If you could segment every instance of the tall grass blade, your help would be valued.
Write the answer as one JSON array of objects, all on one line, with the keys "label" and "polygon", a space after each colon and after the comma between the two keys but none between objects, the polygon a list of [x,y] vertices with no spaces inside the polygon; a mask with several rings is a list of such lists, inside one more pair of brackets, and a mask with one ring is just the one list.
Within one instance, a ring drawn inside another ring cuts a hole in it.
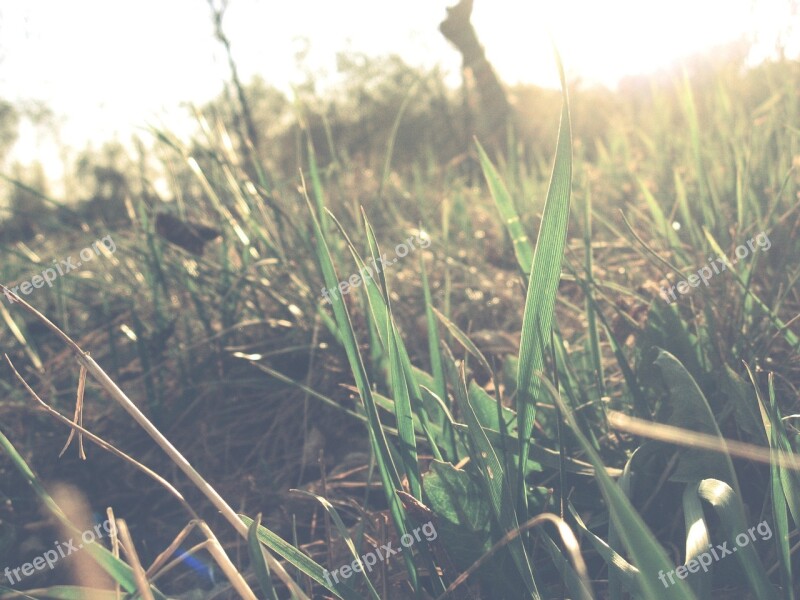
[{"label": "tall grass blade", "polygon": [[518,497],[522,507],[527,504],[522,477],[525,467],[536,412],[535,408],[541,393],[541,380],[533,375],[544,371],[545,349],[549,344],[555,301],[561,274],[561,264],[565,247],[569,215],[572,160],[571,127],[567,87],[563,68],[558,58],[558,66],[562,88],[561,118],[554,162],[540,229],[533,255],[523,318],[517,379],[517,392],[518,434],[520,446],[518,476]]}]

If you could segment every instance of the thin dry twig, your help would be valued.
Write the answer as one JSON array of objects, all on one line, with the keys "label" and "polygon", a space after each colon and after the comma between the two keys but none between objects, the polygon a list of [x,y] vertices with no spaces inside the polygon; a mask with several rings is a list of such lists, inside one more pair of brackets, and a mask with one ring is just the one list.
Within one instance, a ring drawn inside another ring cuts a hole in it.
[{"label": "thin dry twig", "polygon": [[800,455],[779,451],[772,451],[768,448],[734,440],[701,433],[691,430],[664,424],[651,422],[614,411],[609,411],[608,416],[609,424],[616,429],[644,437],[677,445],[729,454],[737,457],[767,464],[776,464],[785,468],[800,471]]},{"label": "thin dry twig", "polygon": [[[83,408],[86,376],[87,370],[81,365],[80,370],[75,411],[73,421],[76,425],[83,426]],[[78,451],[80,460],[86,460],[86,456],[84,448],[82,434],[78,432]],[[68,448],[75,435],[76,430],[72,428],[64,446],[59,455],[60,459]]]},{"label": "thin dry twig", "polygon": [[159,554],[149,568],[147,569],[146,574],[149,578],[155,577],[157,572],[166,564],[170,557],[174,555],[182,543],[196,526],[199,520],[195,519],[187,524],[178,534],[164,551]]},{"label": "thin dry twig", "polygon": [[116,521],[117,529],[121,544],[130,565],[131,565],[138,590],[143,600],[154,600],[151,590],[144,571],[134,546],[126,523],[124,519],[119,519]]},{"label": "thin dry twig", "polygon": [[[113,524],[110,534],[111,547],[111,551],[115,558],[119,558],[119,539],[117,533],[116,520],[114,515],[113,508],[109,506],[106,510],[107,518],[109,523]],[[121,596],[121,587],[118,581],[115,584],[115,589],[117,600],[120,600]]]}]

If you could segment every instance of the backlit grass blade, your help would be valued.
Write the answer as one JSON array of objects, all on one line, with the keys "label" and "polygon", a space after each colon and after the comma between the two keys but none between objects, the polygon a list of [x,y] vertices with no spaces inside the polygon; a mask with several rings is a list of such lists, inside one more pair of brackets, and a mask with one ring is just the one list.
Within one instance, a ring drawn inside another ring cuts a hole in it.
[{"label": "backlit grass blade", "polygon": [[593,259],[592,236],[592,201],[591,188],[587,185],[585,190],[584,221],[585,275],[590,285],[584,286],[585,300],[585,310],[587,321],[587,343],[594,370],[595,378],[598,387],[597,392],[598,397],[605,396],[605,389],[599,333],[593,302]]},{"label": "backlit grass blade", "polygon": [[553,561],[560,576],[564,582],[572,598],[583,600],[594,600],[595,597],[587,580],[583,580],[578,574],[575,569],[569,562],[559,546],[553,540],[548,533],[542,531],[540,537],[546,550]]},{"label": "backlit grass blade", "polygon": [[[442,358],[440,348],[440,340],[433,310],[433,304],[424,257],[420,255],[420,268],[425,307],[426,324],[428,335],[428,344],[431,366],[431,372],[434,378],[435,384],[434,392],[444,401],[447,402],[447,392],[442,363]],[[442,415],[442,423],[444,420],[444,415]]]},{"label": "backlit grass blade", "polygon": [[773,373],[769,375],[769,390],[770,402],[768,407],[762,397],[755,378],[748,365],[745,365],[754,386],[764,427],[770,448],[770,454],[773,460],[770,466],[771,496],[778,560],[783,586],[789,600],[794,600],[791,557],[789,539],[790,529],[787,506],[796,527],[800,505],[800,476],[797,470],[788,469],[778,463],[777,458],[782,452],[784,456],[792,455],[792,449],[776,401],[774,390]]},{"label": "backlit grass blade", "polygon": [[[688,565],[693,560],[697,561],[699,556],[707,552],[711,541],[702,506],[693,486],[689,485],[685,489],[683,496],[683,506],[686,535],[686,543],[685,564]],[[711,598],[713,564],[708,571],[704,569],[695,573],[690,573],[687,579],[693,590],[699,598]]]},{"label": "backlit grass blade", "polygon": [[[523,474],[536,412],[535,407],[541,392],[541,380],[533,375],[544,371],[545,349],[549,344],[555,301],[561,274],[561,263],[563,258],[569,216],[572,161],[571,127],[568,94],[563,68],[558,58],[558,66],[562,88],[561,118],[554,163],[539,233],[533,255],[523,318],[517,379],[517,410],[519,426],[520,462],[518,473]],[[518,495],[523,507],[526,503],[523,481],[520,477]]]},{"label": "backlit grass blade", "polygon": [[484,369],[490,374],[494,376],[493,370],[484,356],[469,338],[458,326],[453,323],[438,310],[433,307],[433,311],[436,316],[453,336],[469,353],[475,357]]},{"label": "backlit grass blade", "polygon": [[[620,586],[624,586],[634,597],[640,594],[638,581],[639,571],[614,550],[611,546],[595,534],[586,526],[570,501],[568,508],[578,527],[587,537],[597,553],[607,563],[609,570],[609,600],[616,600],[622,597]],[[618,585],[615,589],[611,584],[612,572],[618,580]]]},{"label": "backlit grass blade", "polygon": [[[417,415],[431,445],[433,453],[437,458],[441,457],[435,438],[430,434],[427,415],[419,387],[414,376],[407,350],[392,316],[388,285],[382,269],[376,273],[370,270],[357,251],[339,222],[333,215],[329,215],[339,228],[347,243],[364,282],[374,338],[379,340],[388,359],[388,383],[392,389],[395,400],[394,405],[400,439],[403,472],[408,478],[411,492],[417,499],[421,499],[421,477],[418,466],[416,445],[412,425],[412,405],[419,408]],[[369,222],[364,213],[363,218],[373,264],[377,267],[380,250]],[[371,275],[363,275],[371,271]]]},{"label": "backlit grass blade", "polygon": [[[776,330],[781,333],[789,344],[794,348],[800,347],[800,340],[779,317],[776,312],[766,305],[749,287],[737,271],[733,265],[727,265],[727,269],[735,277],[737,282],[744,291],[745,297],[749,297],[769,318]],[[709,230],[704,228],[704,232],[707,240],[719,257],[726,256],[720,246]]]},{"label": "backlit grass blade", "polygon": [[421,500],[421,477],[419,468],[409,388],[413,383],[406,379],[399,355],[398,340],[398,335],[393,323],[390,321],[387,334],[389,341],[389,356],[390,378],[394,395],[395,413],[399,438],[399,452],[404,465],[404,470],[407,475],[410,493],[417,499]]},{"label": "backlit grass blade", "polygon": [[[794,600],[791,553],[789,537],[790,533],[787,504],[796,509],[800,492],[800,478],[797,471],[792,471],[774,462],[771,465],[771,493],[775,526],[775,534],[783,587],[787,595],[787,600]],[[775,396],[774,381],[774,374],[770,373],[768,378],[771,413],[775,416],[774,421],[776,425],[771,428],[770,448],[772,453],[783,447],[791,449]]]},{"label": "backlit grass blade", "polygon": [[[380,421],[370,384],[345,302],[341,294],[331,295],[332,305],[338,328],[344,342],[344,346],[348,359],[368,420],[368,430],[371,444],[376,460],[383,488],[397,533],[401,536],[407,534],[403,506],[394,491],[403,488]],[[315,248],[326,285],[330,290],[338,287],[338,279],[327,243],[310,201],[306,195],[306,202],[311,216],[315,239]],[[416,589],[418,585],[412,557],[406,552],[403,556],[409,569],[409,576],[412,586]]]},{"label": "backlit grass blade", "polygon": [[[726,443],[706,398],[694,379],[682,363],[670,353],[661,349],[654,363],[661,371],[665,384],[669,391],[673,406],[673,412],[668,424],[718,437],[721,449],[726,449]],[[686,452],[682,456],[696,463],[701,470],[705,468],[704,457],[710,465],[722,464],[726,472],[725,476],[735,491],[740,489],[738,479],[728,452],[723,452],[722,456],[694,451],[693,456]],[[740,506],[741,513],[744,514],[744,508]]]},{"label": "backlit grass blade", "polygon": [[[387,341],[389,352],[390,381],[395,391],[396,403],[396,416],[398,420],[398,428],[404,448],[409,454],[405,458],[411,493],[421,501],[421,478],[419,471],[416,446],[414,442],[413,430],[410,426],[412,407],[416,407],[418,416],[435,456],[441,460],[441,456],[436,439],[430,434],[427,417],[439,408],[435,405],[426,405],[418,385],[406,346],[393,317],[388,284],[382,269],[379,274],[382,293],[378,294],[381,300],[378,307],[384,320],[383,327],[388,334]],[[373,229],[365,213],[362,208],[363,221],[371,254],[375,265],[382,254]],[[351,251],[359,264],[362,264],[352,244]],[[393,350],[399,363],[393,367],[392,354]],[[401,430],[399,423],[403,419],[409,426]]]},{"label": "backlit grass blade", "polygon": [[523,272],[529,275],[533,258],[533,253],[530,241],[520,220],[518,213],[508,190],[490,159],[479,142],[476,141],[480,161],[484,176],[486,180],[501,217],[511,239],[518,264]]},{"label": "backlit grass blade", "polygon": [[796,527],[800,525],[800,466],[796,465],[797,461],[786,430],[781,418],[781,414],[774,402],[772,389],[769,407],[762,397],[756,379],[749,366],[745,365],[755,390],[770,447],[770,452],[774,465],[779,456],[795,465],[795,469],[790,469],[783,466],[780,467],[780,478],[784,496]]}]

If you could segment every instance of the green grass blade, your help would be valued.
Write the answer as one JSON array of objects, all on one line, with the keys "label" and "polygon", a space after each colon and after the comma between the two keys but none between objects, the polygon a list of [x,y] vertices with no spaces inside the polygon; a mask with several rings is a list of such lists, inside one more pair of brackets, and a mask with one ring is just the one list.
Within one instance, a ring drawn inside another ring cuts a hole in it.
[{"label": "green grass blade", "polygon": [[[668,424],[717,437],[722,448],[726,449],[726,443],[707,400],[692,376],[680,361],[667,351],[660,350],[654,364],[659,368],[672,400],[673,411]],[[735,491],[740,489],[738,479],[728,452],[716,453],[694,451],[684,452],[677,469],[687,472],[692,466],[707,474],[706,469],[714,468],[725,472],[718,476],[725,478]],[[744,515],[744,508],[740,506],[741,514]],[[741,499],[741,494],[737,492],[737,497]]]},{"label": "green grass blade", "polygon": [[[517,409],[519,426],[520,462],[518,473],[523,474],[536,412],[535,407],[541,392],[541,380],[533,375],[544,371],[545,349],[549,344],[555,301],[561,274],[561,266],[566,240],[570,203],[570,191],[572,171],[572,149],[569,104],[565,75],[559,59],[558,64],[562,87],[562,100],[561,117],[554,163],[539,233],[534,250],[523,318],[517,379]],[[522,478],[518,482],[518,496],[524,506],[526,502]]]},{"label": "green grass blade", "polygon": [[529,275],[533,259],[533,252],[530,241],[522,225],[517,211],[509,192],[496,169],[480,143],[476,141],[480,161],[483,173],[504,224],[510,236],[518,263],[524,274]]},{"label": "green grass blade", "polygon": [[273,585],[268,565],[265,558],[261,544],[258,538],[258,529],[261,525],[261,514],[258,514],[256,520],[252,522],[248,528],[248,550],[254,572],[261,588],[268,600],[278,600],[277,594]]},{"label": "green grass blade", "polygon": [[[683,496],[683,506],[686,535],[686,558],[684,564],[688,565],[690,561],[695,560],[702,554],[706,553],[711,542],[701,503],[693,486],[689,485],[685,489]],[[696,573],[690,573],[687,579],[698,598],[711,598],[713,563],[709,571],[703,570]]]},{"label": "green grass blade", "polygon": [[[787,509],[787,505],[796,506],[800,492],[799,479],[797,475],[798,471],[792,471],[774,462],[771,465],[771,495],[775,527],[776,544],[783,587],[787,595],[787,600],[794,600],[795,595],[793,587],[791,555],[789,538],[790,530]],[[776,426],[771,427],[770,449],[772,456],[776,454],[775,450],[784,447],[789,447],[787,435],[781,419],[775,396],[774,381],[774,374],[770,373],[768,378],[770,403],[775,419]]]},{"label": "green grass blade", "polygon": [[431,364],[431,372],[434,378],[435,384],[434,391],[443,401],[447,402],[447,392],[440,348],[440,340],[433,310],[433,303],[424,258],[421,254],[420,261],[420,268],[424,298],[425,308],[426,323],[428,335],[428,346]]},{"label": "green grass blade", "polygon": [[330,516],[334,523],[342,539],[348,548],[352,557],[361,565],[361,573],[366,584],[371,597],[376,600],[381,600],[364,570],[364,566],[353,541],[350,536],[347,528],[333,505],[326,499],[316,494],[301,490],[293,490],[297,493],[308,496],[318,501]]},{"label": "green grass blade", "polygon": [[618,587],[616,592],[611,585],[612,572],[618,579],[619,585],[624,587],[635,596],[641,595],[638,582],[639,572],[637,568],[629,563],[606,542],[589,530],[572,504],[568,502],[568,508],[579,528],[587,537],[597,553],[606,563],[609,568],[609,596],[610,600],[616,600],[622,597]]},{"label": "green grass blade", "polygon": [[589,285],[584,286],[585,300],[585,310],[587,321],[587,343],[592,362],[599,397],[606,395],[600,346],[599,330],[595,313],[593,291],[593,263],[592,234],[592,201],[591,188],[586,186],[585,195],[586,193],[584,221],[585,272]]},{"label": "green grass blade", "polygon": [[[381,424],[366,371],[346,305],[341,294],[331,295],[332,305],[338,328],[343,339],[346,353],[368,420],[368,429],[371,445],[376,458],[379,473],[395,527],[399,536],[407,533],[403,507],[394,490],[403,489],[390,449]],[[306,202],[312,219],[317,257],[328,289],[336,289],[339,280],[336,273],[326,239],[314,212],[310,200],[306,196]],[[418,584],[413,559],[408,552],[402,555],[408,569],[412,586],[417,590]]]},{"label": "green grass blade", "polygon": [[[344,600],[364,600],[363,596],[344,583],[334,581],[331,577],[329,583],[325,576],[326,570],[303,552],[261,524],[256,528],[259,541],[309,577]],[[238,516],[248,528],[253,524],[254,520],[244,515]]]}]

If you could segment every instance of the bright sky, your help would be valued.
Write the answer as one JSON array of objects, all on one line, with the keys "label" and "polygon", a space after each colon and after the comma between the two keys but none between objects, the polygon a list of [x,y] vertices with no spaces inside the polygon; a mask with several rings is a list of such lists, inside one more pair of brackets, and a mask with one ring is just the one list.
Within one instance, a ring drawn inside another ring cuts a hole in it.
[{"label": "bright sky", "polygon": [[[226,57],[214,37],[206,0],[17,0],[0,3],[0,97],[12,101],[40,100],[48,104],[60,118],[62,142],[77,147],[116,136],[125,142],[138,127],[163,122],[177,132],[186,129],[188,121],[181,102],[204,102],[217,94],[228,75]],[[553,85],[556,78],[549,35],[558,45],[569,75],[612,86],[624,75],[650,72],[678,58],[746,35],[758,37],[762,57],[773,49],[776,39],[790,28],[791,0],[565,0],[545,2],[511,0],[475,0],[473,21],[490,58],[504,81]],[[335,73],[335,53],[347,49],[377,55],[395,52],[416,65],[441,65],[456,77],[461,59],[436,29],[452,0],[384,0],[290,1],[231,0],[224,24],[244,79],[258,72],[269,82],[287,91],[304,77],[297,69],[296,54],[310,44],[305,66],[315,72]],[[27,125],[11,157],[25,162],[38,159],[50,166],[58,159],[52,138]],[[791,54],[800,55],[798,18],[795,14]]]}]

